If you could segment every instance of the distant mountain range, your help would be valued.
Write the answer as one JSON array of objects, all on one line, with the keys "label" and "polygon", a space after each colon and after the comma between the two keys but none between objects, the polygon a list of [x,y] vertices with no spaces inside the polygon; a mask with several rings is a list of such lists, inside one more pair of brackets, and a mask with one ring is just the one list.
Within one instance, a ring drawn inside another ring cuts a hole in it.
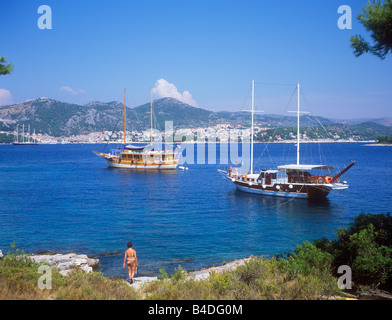
[{"label": "distant mountain range", "polygon": [[353,125],[355,125],[367,122],[371,122],[382,125],[387,126],[392,126],[392,118],[388,117],[384,118],[360,118],[348,120],[333,120],[334,122],[339,123]]},{"label": "distant mountain range", "polygon": [[[37,133],[47,134],[55,137],[76,135],[99,131],[105,131],[122,130],[123,116],[123,104],[117,101],[109,102],[94,101],[82,106],[58,101],[46,98],[38,99],[13,105],[0,107],[0,131],[14,131],[18,123],[20,131],[23,124],[26,131],[28,126]],[[216,112],[194,107],[172,98],[162,98],[153,102],[153,118],[154,128],[163,131],[165,127],[165,121],[173,121],[174,128],[185,128],[206,127],[224,123],[234,126],[250,127],[250,112]],[[330,126],[340,123],[342,127],[360,127],[379,135],[392,135],[392,119],[377,119],[363,123],[345,120],[332,120],[318,116],[317,121],[312,117],[306,115],[301,117],[301,126],[319,125]],[[127,129],[140,131],[150,128],[150,103],[133,108],[127,107]],[[296,116],[282,116],[270,114],[255,114],[255,120],[258,125],[274,127],[278,124],[284,127],[296,127]]]}]

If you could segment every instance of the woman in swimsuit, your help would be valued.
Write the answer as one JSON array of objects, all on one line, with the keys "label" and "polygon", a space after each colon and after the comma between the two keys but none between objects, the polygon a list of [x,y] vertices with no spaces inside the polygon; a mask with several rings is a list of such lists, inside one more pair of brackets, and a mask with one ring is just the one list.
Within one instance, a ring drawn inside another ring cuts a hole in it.
[{"label": "woman in swimsuit", "polygon": [[128,245],[128,249],[125,252],[123,268],[125,268],[125,262],[127,262],[127,266],[129,275],[129,281],[132,285],[133,281],[133,277],[135,273],[135,267],[138,266],[137,255],[136,257],[136,252],[133,248],[132,250],[132,242],[128,242],[127,247]]}]

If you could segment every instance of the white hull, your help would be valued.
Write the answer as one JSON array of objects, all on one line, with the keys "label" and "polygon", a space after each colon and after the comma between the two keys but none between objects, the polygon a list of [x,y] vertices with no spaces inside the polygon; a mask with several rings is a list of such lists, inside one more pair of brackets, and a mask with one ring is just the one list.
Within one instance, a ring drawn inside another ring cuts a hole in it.
[{"label": "white hull", "polygon": [[276,191],[271,191],[249,188],[235,184],[236,188],[241,191],[249,193],[258,194],[262,195],[278,197],[291,198],[295,198],[306,199],[308,198],[307,194],[301,193],[286,192]]}]

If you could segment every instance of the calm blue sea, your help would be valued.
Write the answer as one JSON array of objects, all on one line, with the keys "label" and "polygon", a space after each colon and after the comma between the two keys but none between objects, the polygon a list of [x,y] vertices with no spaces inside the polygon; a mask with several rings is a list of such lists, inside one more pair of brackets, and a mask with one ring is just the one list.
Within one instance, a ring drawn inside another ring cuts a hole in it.
[{"label": "calm blue sea", "polygon": [[[124,250],[128,241],[132,241],[137,251],[141,275],[156,275],[162,267],[170,274],[179,264],[187,270],[193,270],[252,255],[265,256],[291,251],[301,242],[322,237],[333,238],[338,227],[346,226],[361,211],[372,213],[390,213],[392,206],[391,172],[392,164],[392,147],[370,147],[363,144],[301,144],[301,155],[307,162],[321,160],[328,155],[333,163],[347,164],[354,159],[358,163],[342,178],[350,184],[350,188],[342,192],[331,193],[327,201],[320,203],[312,203],[299,199],[292,200],[266,197],[236,191],[233,185],[222,178],[216,169],[228,169],[226,164],[187,164],[189,171],[159,172],[139,172],[108,169],[105,161],[93,154],[92,150],[103,150],[105,145],[78,145],[70,144],[27,146],[0,145],[0,248],[5,254],[14,240],[17,247],[33,254],[39,250],[50,250],[63,253],[70,252],[85,253],[101,260],[99,268],[105,275],[126,277],[126,273],[122,266]],[[271,144],[267,152],[264,144],[255,144],[255,168],[269,168],[271,161],[274,165],[295,162],[295,144]]]}]

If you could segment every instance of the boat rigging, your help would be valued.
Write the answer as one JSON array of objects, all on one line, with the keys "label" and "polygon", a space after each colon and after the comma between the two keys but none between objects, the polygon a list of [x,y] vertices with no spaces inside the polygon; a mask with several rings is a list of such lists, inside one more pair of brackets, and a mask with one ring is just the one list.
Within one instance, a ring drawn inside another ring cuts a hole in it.
[{"label": "boat rigging", "polygon": [[350,186],[345,182],[340,183],[340,177],[356,163],[355,160],[341,171],[332,177],[327,174],[323,174],[321,170],[331,170],[335,168],[326,165],[316,164],[300,164],[300,114],[305,113],[300,111],[300,85],[297,83],[297,91],[298,95],[297,102],[297,123],[296,164],[282,165],[273,170],[265,170],[255,173],[253,167],[253,157],[254,97],[254,81],[252,81],[252,104],[251,109],[252,117],[250,170],[244,174],[240,174],[237,168],[233,169],[231,165],[228,171],[218,170],[223,176],[234,184],[238,190],[245,192],[269,196],[293,198],[316,199],[321,199],[326,198],[331,191],[338,191],[347,189]]},{"label": "boat rigging", "polygon": [[126,89],[124,89],[124,139],[123,146],[119,153],[114,151],[113,153],[105,153],[96,151],[92,151],[105,159],[110,168],[134,169],[141,170],[174,170],[177,168],[179,160],[179,154],[174,150],[167,150],[165,147],[164,150],[155,150],[153,147],[152,113],[153,108],[152,93],[152,88],[150,93],[151,97],[150,114],[151,131],[150,144],[144,145],[135,145],[127,144],[126,137]]}]

